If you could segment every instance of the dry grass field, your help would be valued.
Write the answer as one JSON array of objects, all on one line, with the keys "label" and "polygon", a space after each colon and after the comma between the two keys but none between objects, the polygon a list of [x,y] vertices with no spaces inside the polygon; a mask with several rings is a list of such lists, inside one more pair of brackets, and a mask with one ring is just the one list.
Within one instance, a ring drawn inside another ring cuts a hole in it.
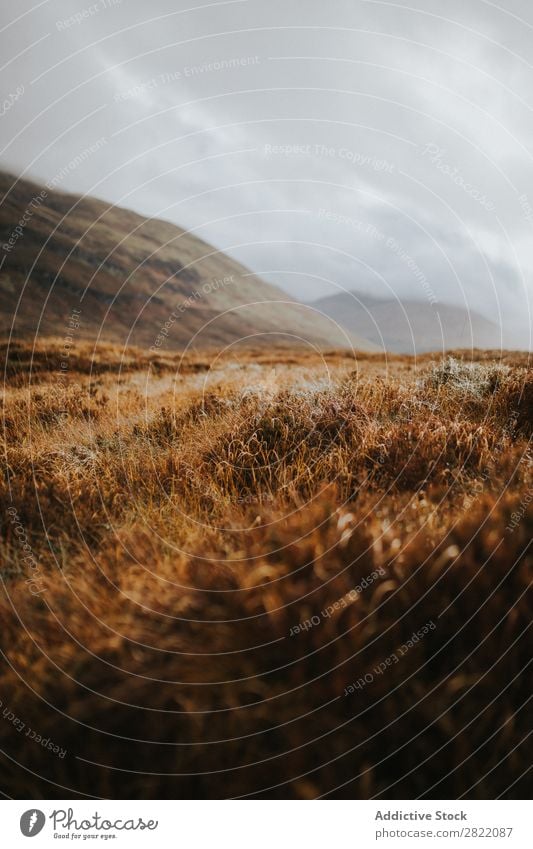
[{"label": "dry grass field", "polygon": [[0,787],[5,795],[21,798],[80,796],[115,798],[263,797],[290,798],[522,798],[531,788],[530,588],[533,517],[533,375],[527,354],[455,352],[450,358],[305,353],[301,351],[228,349],[224,355],[147,355],[139,351],[81,344],[72,349],[65,366],[60,340],[4,346],[1,564]]}]

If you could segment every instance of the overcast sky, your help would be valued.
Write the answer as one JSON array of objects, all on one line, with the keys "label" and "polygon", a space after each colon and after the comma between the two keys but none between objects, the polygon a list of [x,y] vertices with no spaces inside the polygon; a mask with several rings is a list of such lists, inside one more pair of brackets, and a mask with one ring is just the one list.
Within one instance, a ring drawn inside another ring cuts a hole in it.
[{"label": "overcast sky", "polygon": [[[60,185],[66,190],[91,194],[188,228],[304,301],[344,289],[464,304],[495,320],[501,315],[507,344],[529,346],[533,269],[533,7],[525,0],[469,0],[385,2],[378,0],[250,0],[208,3],[197,0],[96,0],[47,0],[23,2],[2,5],[0,143],[3,168],[45,181],[67,169]],[[92,148],[80,166],[68,168],[75,157]]]}]

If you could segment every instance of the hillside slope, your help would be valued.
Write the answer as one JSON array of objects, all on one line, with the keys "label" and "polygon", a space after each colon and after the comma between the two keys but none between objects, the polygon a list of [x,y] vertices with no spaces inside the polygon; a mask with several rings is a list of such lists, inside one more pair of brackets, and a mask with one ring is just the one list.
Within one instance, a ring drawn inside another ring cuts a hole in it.
[{"label": "hillside slope", "polygon": [[[69,332],[71,311],[79,310],[76,333],[80,337],[164,349],[225,345],[254,335],[254,343],[286,342],[294,345],[299,339],[320,347],[341,347],[349,344],[349,336],[342,333],[333,321],[251,274],[246,268],[188,232],[164,221],[146,218],[96,199],[64,194],[0,172],[0,334],[9,334],[15,312],[14,332],[17,337],[32,338],[35,334],[65,337]],[[358,348],[372,349],[364,340],[350,339]]]},{"label": "hillside slope", "polygon": [[315,301],[312,305],[356,335],[360,335],[384,349],[392,352],[412,354],[438,350],[448,350],[456,348],[478,348],[497,349],[501,347],[500,328],[479,314],[461,307],[439,303],[431,305],[430,301],[381,299],[357,292],[342,293]]}]

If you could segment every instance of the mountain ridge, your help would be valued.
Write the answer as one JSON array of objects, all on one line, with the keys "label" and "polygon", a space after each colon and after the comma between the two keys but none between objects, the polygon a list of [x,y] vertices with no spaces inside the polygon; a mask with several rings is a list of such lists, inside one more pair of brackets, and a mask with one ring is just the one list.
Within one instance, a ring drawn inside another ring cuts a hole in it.
[{"label": "mountain ridge", "polygon": [[446,350],[466,348],[497,349],[501,347],[501,332],[498,326],[477,312],[449,304],[437,303],[415,298],[384,298],[354,290],[320,298],[310,304],[355,334],[360,334],[384,350],[405,354],[425,353],[436,350]]},{"label": "mountain ridge", "polygon": [[373,351],[374,345],[341,331],[332,320],[323,316],[311,306],[302,304],[202,239],[167,221],[143,216],[90,196],[71,195],[0,171],[0,334],[23,338],[33,335],[62,336],[72,308],[81,308],[79,337],[135,345],[145,348],[153,347],[166,326],[165,347],[178,351],[192,344],[197,347],[222,346],[250,338],[254,344],[308,344],[320,347],[354,347]]}]

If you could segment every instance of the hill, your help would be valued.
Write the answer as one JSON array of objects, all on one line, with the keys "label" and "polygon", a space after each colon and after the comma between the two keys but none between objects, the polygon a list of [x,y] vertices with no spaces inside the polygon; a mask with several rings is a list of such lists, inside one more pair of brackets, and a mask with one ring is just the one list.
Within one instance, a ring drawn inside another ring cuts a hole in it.
[{"label": "hill", "polygon": [[23,339],[38,335],[63,337],[71,331],[71,313],[75,311],[77,337],[164,350],[226,345],[252,335],[254,343],[288,342],[292,345],[302,341],[321,347],[344,347],[351,342],[365,350],[373,348],[363,340],[345,337],[334,322],[249,272],[246,268],[187,231],[165,221],[148,218],[93,198],[65,194],[0,172],[0,334],[9,334],[15,313],[14,335]]},{"label": "hill", "polygon": [[461,307],[439,303],[433,304],[426,300],[406,299],[401,300],[383,299],[357,292],[345,292],[315,301],[312,305],[356,335],[360,335],[384,349],[394,352],[412,354],[438,350],[466,348],[499,349],[501,345],[500,328],[479,314]]}]

